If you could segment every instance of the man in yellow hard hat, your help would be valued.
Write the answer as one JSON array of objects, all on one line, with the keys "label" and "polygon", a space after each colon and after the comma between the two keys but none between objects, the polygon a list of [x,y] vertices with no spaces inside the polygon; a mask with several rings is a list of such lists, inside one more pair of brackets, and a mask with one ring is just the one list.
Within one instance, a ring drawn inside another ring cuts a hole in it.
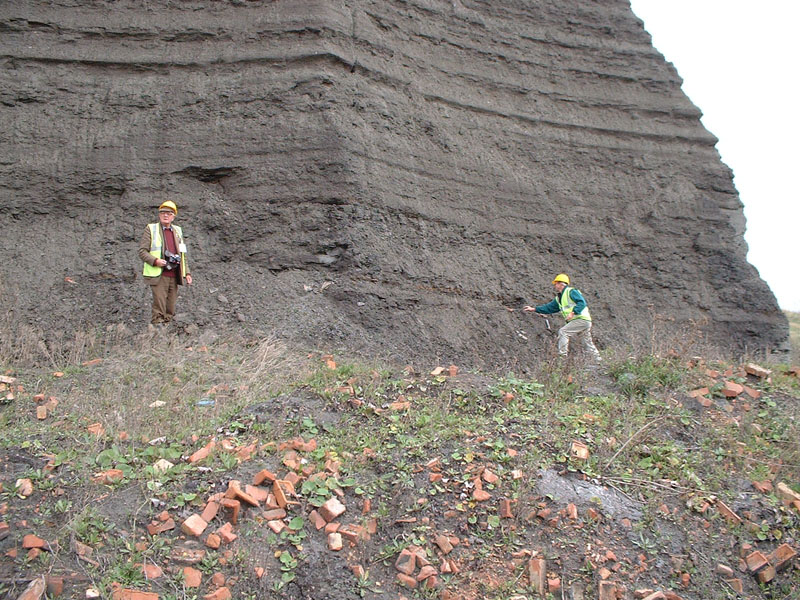
[{"label": "man in yellow hard hat", "polygon": [[181,227],[172,224],[179,210],[173,201],[167,200],[160,205],[158,211],[158,222],[148,224],[140,239],[138,255],[143,262],[143,277],[150,286],[153,295],[151,325],[165,325],[174,319],[177,296],[177,286],[185,283],[191,285],[192,281],[187,258],[187,250]]},{"label": "man in yellow hard hat", "polygon": [[591,334],[592,320],[585,299],[579,290],[570,286],[570,280],[567,274],[561,273],[556,276],[552,283],[555,289],[556,295],[555,299],[548,303],[535,306],[525,306],[523,310],[527,312],[534,312],[542,314],[552,314],[559,313],[564,317],[566,324],[558,330],[558,349],[561,356],[567,358],[570,338],[576,337],[582,340],[585,350],[595,363],[601,362],[601,357],[593,342]]}]

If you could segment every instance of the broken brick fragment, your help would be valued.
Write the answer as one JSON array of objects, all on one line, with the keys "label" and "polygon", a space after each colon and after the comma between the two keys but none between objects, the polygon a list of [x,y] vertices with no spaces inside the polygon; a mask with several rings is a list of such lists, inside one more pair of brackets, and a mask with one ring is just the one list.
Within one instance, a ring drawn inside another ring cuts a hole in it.
[{"label": "broken brick fragment", "polygon": [[328,548],[333,551],[339,551],[343,548],[342,536],[339,532],[333,532],[328,534],[327,540]]},{"label": "broken brick fragment", "polygon": [[725,380],[721,391],[725,397],[730,398],[734,398],[741,394],[744,390],[743,386],[739,384],[729,380]]},{"label": "broken brick fragment", "polygon": [[254,475],[252,485],[257,486],[263,483],[271,483],[278,479],[276,475],[267,469],[263,469]]},{"label": "broken brick fragment", "polygon": [[335,497],[330,497],[318,510],[319,514],[324,518],[327,523],[332,521],[341,515],[346,511],[346,507]]},{"label": "broken brick fragment", "polygon": [[210,593],[203,596],[203,600],[231,600],[232,596],[230,590],[226,587],[222,587]]},{"label": "broken brick fragment", "polygon": [[445,555],[449,554],[453,550],[453,546],[450,540],[447,536],[443,535],[438,535],[435,540],[436,545],[438,546],[441,552]]},{"label": "broken brick fragment", "polygon": [[781,571],[791,564],[791,561],[797,556],[797,552],[790,546],[788,544],[784,543],[773,551],[768,557],[769,561],[779,573]]},{"label": "broken brick fragment", "polygon": [[229,522],[227,522],[217,530],[216,533],[224,544],[228,544],[233,542],[238,536],[233,533],[233,525]]},{"label": "broken brick fragment", "polygon": [[28,534],[23,537],[22,544],[22,548],[27,549],[36,548],[43,549],[47,548],[48,545],[46,541],[33,534]]},{"label": "broken brick fragment", "polygon": [[216,441],[211,440],[207,445],[193,453],[188,459],[188,462],[192,464],[199,462],[207,458],[216,445]]},{"label": "broken brick fragment", "polygon": [[742,521],[741,517],[740,517],[722,501],[718,500],[716,504],[717,510],[721,516],[723,516],[730,524],[735,525],[741,525]]},{"label": "broken brick fragment", "polygon": [[546,562],[543,558],[534,557],[528,560],[527,571],[531,585],[539,594],[544,595],[547,591],[547,579]]},{"label": "broken brick fragment", "polygon": [[398,555],[394,565],[396,570],[403,574],[410,575],[413,573],[416,567],[416,561],[415,554],[411,552],[408,548],[404,548]]},{"label": "broken brick fragment", "polygon": [[511,500],[503,498],[500,502],[500,517],[508,519],[513,518],[513,513],[511,507]]},{"label": "broken brick fragment", "polygon": [[745,561],[748,569],[752,572],[756,572],[767,567],[769,563],[767,559],[760,551],[756,550],[749,554],[745,557]]},{"label": "broken brick fragment", "polygon": [[235,525],[238,523],[238,519],[241,507],[241,504],[239,500],[231,498],[223,498],[220,503],[222,507],[226,509],[231,511],[231,523]]},{"label": "broken brick fragment", "polygon": [[475,501],[480,502],[486,501],[491,498],[491,494],[484,490],[476,488],[473,491],[472,497]]},{"label": "broken brick fragment", "polygon": [[199,570],[189,566],[183,567],[183,573],[184,583],[186,587],[193,588],[199,588],[202,582],[202,572]]},{"label": "broken brick fragment", "polygon": [[208,524],[199,514],[193,514],[182,523],[181,528],[184,533],[191,536],[198,537],[204,532]]},{"label": "broken brick fragment", "polygon": [[209,500],[203,510],[201,514],[201,518],[208,523],[209,523],[215,518],[220,507],[219,503],[213,500]]}]

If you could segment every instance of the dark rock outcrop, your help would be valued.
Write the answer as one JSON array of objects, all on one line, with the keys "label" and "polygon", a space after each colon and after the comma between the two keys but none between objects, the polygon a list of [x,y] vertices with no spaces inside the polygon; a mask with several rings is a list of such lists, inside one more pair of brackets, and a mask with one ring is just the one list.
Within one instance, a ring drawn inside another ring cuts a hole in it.
[{"label": "dark rock outcrop", "polygon": [[552,275],[566,270],[589,299],[599,344],[649,342],[690,330],[726,347],[756,349],[784,344],[789,328],[771,292],[746,259],[743,210],[732,181],[675,70],[656,50],[626,1],[494,0],[121,1],[5,0],[0,19],[0,195],[3,309],[46,330],[121,322],[146,323],[149,297],[134,250],[139,236],[162,199],[175,199],[190,246],[196,285],[184,292],[179,305],[183,321],[274,331],[297,342],[414,357],[494,364],[533,360],[544,344],[542,324],[513,307],[550,299]]}]

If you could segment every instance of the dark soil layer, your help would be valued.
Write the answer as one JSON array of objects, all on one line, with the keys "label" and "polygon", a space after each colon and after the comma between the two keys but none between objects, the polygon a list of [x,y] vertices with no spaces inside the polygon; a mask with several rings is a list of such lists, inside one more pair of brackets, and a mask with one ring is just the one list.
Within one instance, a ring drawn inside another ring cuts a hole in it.
[{"label": "dark soil layer", "polygon": [[461,364],[502,365],[543,348],[544,329],[513,307],[549,300],[552,275],[568,271],[589,300],[599,346],[686,337],[750,351],[785,344],[788,325],[768,287],[746,261],[743,211],[731,177],[673,67],[659,54],[626,1],[421,0],[271,1],[5,1],[0,16],[0,214],[6,227],[0,237],[2,309],[46,331],[147,322],[149,297],[135,252],[138,238],[161,200],[176,200],[189,245],[196,285],[180,298],[181,324],[276,331],[283,338],[393,357],[457,357]]}]

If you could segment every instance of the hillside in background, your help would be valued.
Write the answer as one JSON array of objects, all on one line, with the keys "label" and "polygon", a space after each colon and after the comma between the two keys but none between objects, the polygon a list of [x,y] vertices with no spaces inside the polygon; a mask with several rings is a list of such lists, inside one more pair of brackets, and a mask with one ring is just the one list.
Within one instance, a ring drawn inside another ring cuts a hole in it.
[{"label": "hillside in background", "polygon": [[175,2],[6,0],[0,18],[0,212],[5,223],[0,305],[10,322],[32,324],[52,338],[86,327],[144,326],[149,302],[135,250],[139,236],[161,200],[175,199],[189,243],[196,284],[180,301],[180,325],[187,329],[273,331],[285,339],[400,360],[444,358],[467,364],[527,368],[546,354],[547,329],[518,310],[524,303],[549,301],[552,275],[568,271],[589,300],[599,347],[690,343],[757,352],[785,345],[788,325],[771,292],[745,257],[744,216],[731,176],[673,67],[658,53],[627,1],[491,0]]}]

